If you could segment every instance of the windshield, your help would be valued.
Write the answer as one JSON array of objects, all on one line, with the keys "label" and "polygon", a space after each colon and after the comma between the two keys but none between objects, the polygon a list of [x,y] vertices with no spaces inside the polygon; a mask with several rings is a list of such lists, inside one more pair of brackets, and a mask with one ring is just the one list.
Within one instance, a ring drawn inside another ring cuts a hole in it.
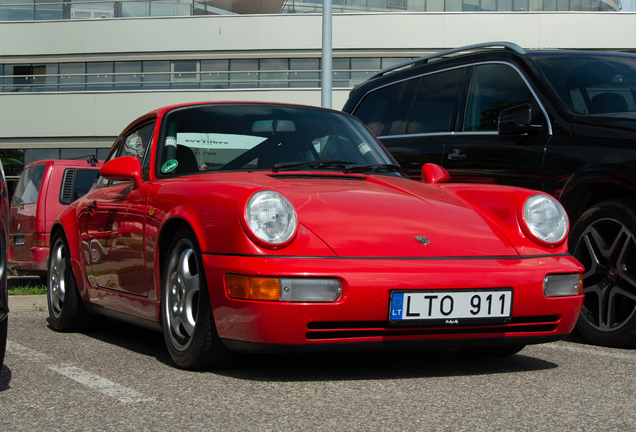
[{"label": "windshield", "polygon": [[624,53],[584,53],[568,52],[567,54],[559,53],[535,53],[533,57],[565,105],[573,112],[579,114],[599,114],[632,112],[636,111],[636,56]]},{"label": "windshield", "polygon": [[[348,164],[367,165],[396,164],[394,160],[361,123],[352,117],[332,111],[315,108],[260,104],[219,104],[215,105],[199,105],[175,109],[166,115],[163,125],[158,157],[160,174],[169,175],[207,171],[250,170],[270,170],[295,163],[299,169],[311,168],[311,164],[304,166],[306,162],[330,160]],[[337,168],[336,164],[320,164],[324,169]]]}]

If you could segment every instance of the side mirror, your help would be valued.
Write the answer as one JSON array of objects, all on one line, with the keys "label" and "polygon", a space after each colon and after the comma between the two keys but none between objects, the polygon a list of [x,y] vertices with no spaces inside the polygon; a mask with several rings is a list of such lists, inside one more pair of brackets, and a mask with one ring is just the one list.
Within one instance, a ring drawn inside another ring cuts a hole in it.
[{"label": "side mirror", "polygon": [[450,173],[441,166],[436,164],[431,163],[427,163],[422,166],[421,174],[422,182],[429,184],[442,183],[451,181]]},{"label": "side mirror", "polygon": [[134,184],[133,188],[136,188],[143,183],[140,160],[134,156],[123,156],[111,160],[105,163],[100,170],[100,175],[104,178],[111,181],[132,181]]},{"label": "side mirror", "polygon": [[541,125],[531,125],[532,113],[532,107],[530,103],[526,103],[503,110],[500,114],[498,120],[498,133],[503,135],[508,134],[514,134],[535,133],[540,131],[542,127]]}]

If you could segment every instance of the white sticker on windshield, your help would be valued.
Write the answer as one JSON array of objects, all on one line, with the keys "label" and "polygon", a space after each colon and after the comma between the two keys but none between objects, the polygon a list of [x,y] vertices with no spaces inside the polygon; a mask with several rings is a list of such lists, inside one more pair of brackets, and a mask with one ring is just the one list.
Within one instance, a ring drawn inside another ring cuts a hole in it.
[{"label": "white sticker on windshield", "polygon": [[240,149],[249,150],[267,139],[268,138],[257,136],[240,135],[232,134],[208,133],[179,133],[177,137],[176,143],[193,148],[222,149]]},{"label": "white sticker on windshield", "polygon": [[172,136],[167,136],[166,139],[165,144],[166,148],[168,146],[176,147],[177,145],[177,141],[176,137]]},{"label": "white sticker on windshield", "polygon": [[362,142],[364,143],[362,143],[358,145],[358,149],[362,155],[364,155],[370,152],[371,150],[370,146],[366,143]]}]

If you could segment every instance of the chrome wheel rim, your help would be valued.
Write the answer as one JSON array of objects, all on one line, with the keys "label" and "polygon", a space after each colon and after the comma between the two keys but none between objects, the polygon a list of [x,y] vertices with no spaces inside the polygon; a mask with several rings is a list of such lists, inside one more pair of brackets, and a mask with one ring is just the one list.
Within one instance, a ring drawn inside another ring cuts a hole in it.
[{"label": "chrome wheel rim", "polygon": [[626,325],[636,313],[636,241],[633,233],[623,224],[619,221],[611,218],[604,218],[595,221],[586,228],[579,239],[574,253],[575,257],[585,266],[584,281],[584,289],[585,299],[580,318],[590,326],[601,332],[608,332],[617,330]]},{"label": "chrome wheel rim", "polygon": [[48,290],[50,310],[54,318],[58,318],[63,308],[65,298],[66,284],[65,276],[66,272],[66,263],[64,245],[62,241],[58,239],[55,244],[52,250],[49,266],[49,285]]},{"label": "chrome wheel rim", "polygon": [[173,346],[179,351],[183,351],[187,349],[193,337],[196,325],[200,288],[199,271],[195,252],[190,241],[183,239],[177,243],[171,254],[168,264],[166,285],[165,286],[164,317],[166,328]]}]

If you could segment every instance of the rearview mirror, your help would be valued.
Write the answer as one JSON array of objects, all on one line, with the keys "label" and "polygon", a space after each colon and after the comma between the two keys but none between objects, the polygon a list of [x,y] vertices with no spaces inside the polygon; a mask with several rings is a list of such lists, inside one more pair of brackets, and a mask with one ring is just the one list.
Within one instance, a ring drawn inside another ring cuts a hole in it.
[{"label": "rearview mirror", "polygon": [[532,107],[530,103],[525,103],[504,110],[499,114],[498,123],[498,133],[503,135],[508,134],[516,134],[531,133],[540,131],[542,127],[541,125],[535,125],[531,124],[532,114]]},{"label": "rearview mirror", "polygon": [[439,165],[431,163],[427,163],[422,166],[421,174],[422,182],[429,184],[442,183],[450,181],[451,178],[450,175],[446,169]]},{"label": "rearview mirror", "polygon": [[134,185],[133,188],[136,188],[143,183],[140,160],[134,156],[123,156],[111,160],[105,163],[100,170],[100,175],[104,178],[111,181],[133,181]]},{"label": "rearview mirror", "polygon": [[294,122],[289,120],[278,120],[268,120],[258,121],[254,122],[252,129],[253,132],[293,132],[296,130]]}]

